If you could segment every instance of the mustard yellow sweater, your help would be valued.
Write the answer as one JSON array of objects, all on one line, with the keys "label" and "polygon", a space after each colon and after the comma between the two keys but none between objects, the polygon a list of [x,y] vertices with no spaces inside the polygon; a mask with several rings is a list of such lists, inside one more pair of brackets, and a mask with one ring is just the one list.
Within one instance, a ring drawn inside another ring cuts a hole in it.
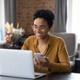
[{"label": "mustard yellow sweater", "polygon": [[[69,62],[68,53],[66,49],[65,43],[64,42],[62,38],[55,36],[51,36],[50,34],[48,42],[48,47],[46,49],[43,54],[47,57],[48,57],[52,65],[51,66],[51,71],[50,72],[60,72],[58,73],[63,72],[70,72],[71,71],[71,67]],[[38,46],[38,42],[36,36],[30,36],[30,37],[26,39],[21,49],[24,50],[32,50],[33,54],[35,53],[39,53]],[[43,73],[48,72],[49,72],[49,71],[47,67],[45,67],[35,66],[35,71],[41,72],[45,72]]]}]

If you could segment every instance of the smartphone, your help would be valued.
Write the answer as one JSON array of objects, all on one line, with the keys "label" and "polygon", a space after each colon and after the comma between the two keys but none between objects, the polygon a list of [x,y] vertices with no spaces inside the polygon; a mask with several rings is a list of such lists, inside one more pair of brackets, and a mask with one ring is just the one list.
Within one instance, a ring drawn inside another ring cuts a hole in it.
[{"label": "smartphone", "polygon": [[39,60],[44,60],[44,55],[41,53],[34,53],[34,58],[35,58]]}]

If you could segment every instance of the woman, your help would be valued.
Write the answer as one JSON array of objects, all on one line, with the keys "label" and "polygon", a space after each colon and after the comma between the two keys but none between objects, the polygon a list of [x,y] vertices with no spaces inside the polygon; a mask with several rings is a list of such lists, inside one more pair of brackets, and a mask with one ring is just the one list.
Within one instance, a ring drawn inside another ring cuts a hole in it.
[{"label": "woman", "polygon": [[44,60],[34,59],[35,69],[35,71],[40,72],[48,73],[49,72],[60,72],[58,73],[63,72],[69,72],[71,71],[71,67],[69,61],[68,54],[66,49],[65,44],[63,40],[63,39],[60,38],[56,36],[52,36],[48,34],[48,33],[52,27],[54,18],[55,18],[53,13],[49,10],[39,10],[35,12],[34,17],[34,23],[32,27],[33,31],[35,35],[36,36],[31,36],[28,38],[27,38],[22,47],[22,50],[32,50],[33,54],[36,53],[40,53],[44,54],[45,58],[44,56]]}]

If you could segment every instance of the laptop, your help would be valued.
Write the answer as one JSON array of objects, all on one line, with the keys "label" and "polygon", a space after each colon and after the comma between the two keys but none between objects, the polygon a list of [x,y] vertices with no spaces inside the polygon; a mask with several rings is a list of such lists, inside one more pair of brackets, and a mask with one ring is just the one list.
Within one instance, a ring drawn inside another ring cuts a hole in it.
[{"label": "laptop", "polygon": [[33,58],[32,51],[30,50],[18,50],[14,49],[16,50],[12,49],[0,49],[0,75],[5,76],[17,77],[26,78],[30,78],[34,79],[39,78],[46,75],[45,73],[35,73],[34,71],[34,67]]}]

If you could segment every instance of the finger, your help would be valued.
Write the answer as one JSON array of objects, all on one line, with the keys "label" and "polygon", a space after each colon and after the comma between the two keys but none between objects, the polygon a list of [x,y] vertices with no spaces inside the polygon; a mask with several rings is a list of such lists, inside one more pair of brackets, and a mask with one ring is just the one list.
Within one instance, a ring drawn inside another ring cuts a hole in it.
[{"label": "finger", "polygon": [[40,63],[35,57],[34,59],[34,64],[36,65],[40,65]]},{"label": "finger", "polygon": [[44,57],[44,58],[48,63],[49,61],[48,57]]},{"label": "finger", "polygon": [[37,61],[34,57],[34,63],[36,66],[37,62]]}]

